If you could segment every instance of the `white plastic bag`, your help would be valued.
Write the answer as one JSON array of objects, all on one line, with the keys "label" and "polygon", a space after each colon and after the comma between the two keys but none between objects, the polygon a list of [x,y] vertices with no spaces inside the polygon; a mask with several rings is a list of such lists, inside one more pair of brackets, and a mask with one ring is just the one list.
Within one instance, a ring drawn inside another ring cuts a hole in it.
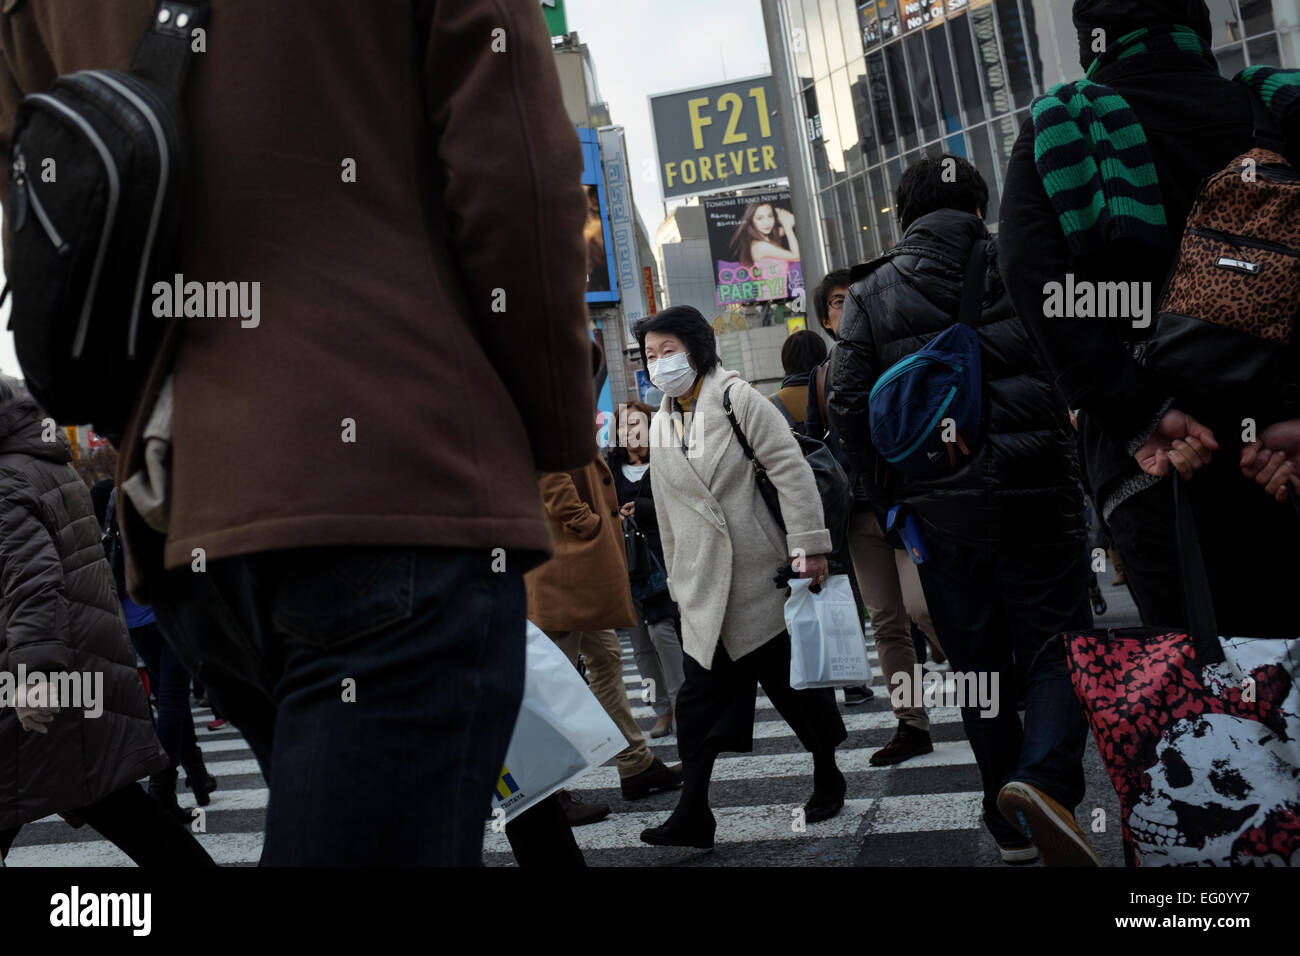
[{"label": "white plastic bag", "polygon": [[790,581],[791,593],[785,604],[785,618],[791,644],[790,685],[795,690],[870,684],[871,678],[858,611],[848,576],[840,574],[830,576],[817,593],[810,592],[811,579],[797,578]]},{"label": "white plastic bag", "polygon": [[[600,765],[627,747],[626,740],[562,650],[530,621],[526,626],[526,671],[524,696],[493,799],[494,816],[507,821],[560,789],[592,767]],[[495,808],[502,808],[505,817],[495,813]]]}]

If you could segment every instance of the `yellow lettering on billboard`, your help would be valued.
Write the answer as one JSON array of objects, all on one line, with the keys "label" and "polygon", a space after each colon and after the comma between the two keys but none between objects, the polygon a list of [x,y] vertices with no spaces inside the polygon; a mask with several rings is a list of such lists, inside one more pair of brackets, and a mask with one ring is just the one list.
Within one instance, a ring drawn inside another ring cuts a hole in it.
[{"label": "yellow lettering on billboard", "polygon": [[710,100],[706,97],[689,100],[687,104],[689,112],[694,148],[698,151],[704,148],[702,132],[704,126],[712,125],[712,119],[701,115],[700,111],[701,107],[709,105]]},{"label": "yellow lettering on billboard", "polygon": [[743,101],[735,92],[728,92],[719,97],[717,104],[718,111],[722,112],[725,108],[730,110],[730,116],[722,143],[726,145],[748,141],[748,134],[736,132],[743,108]]},{"label": "yellow lettering on billboard", "polygon": [[775,170],[777,167],[774,157],[775,147],[770,145],[764,145],[762,148],[763,161],[765,170]]},{"label": "yellow lettering on billboard", "polygon": [[749,89],[749,96],[755,100],[759,117],[761,137],[765,139],[770,138],[772,134],[769,112],[766,101],[765,87],[759,86]]}]

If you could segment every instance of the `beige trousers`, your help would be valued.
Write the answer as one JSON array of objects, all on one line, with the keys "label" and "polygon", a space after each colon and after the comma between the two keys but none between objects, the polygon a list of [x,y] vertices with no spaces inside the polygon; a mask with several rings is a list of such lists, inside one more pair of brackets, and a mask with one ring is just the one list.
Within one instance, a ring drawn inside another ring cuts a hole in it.
[{"label": "beige trousers", "polygon": [[[917,662],[916,652],[912,641],[909,617],[921,628],[932,648],[940,647],[929,614],[917,569],[907,552],[890,545],[873,511],[856,507],[851,515],[848,544],[858,586],[872,623],[879,663],[888,693],[892,690],[891,675],[901,672],[907,674],[910,681]],[[928,718],[923,707],[894,708],[897,719],[919,730],[929,730]]]},{"label": "beige trousers", "polygon": [[583,654],[587,663],[589,687],[607,713],[623,733],[629,746],[616,756],[620,778],[628,778],[649,769],[655,759],[633,717],[624,676],[620,642],[614,629],[590,632],[575,631],[565,632],[546,632],[565,653],[576,668],[579,654]]}]

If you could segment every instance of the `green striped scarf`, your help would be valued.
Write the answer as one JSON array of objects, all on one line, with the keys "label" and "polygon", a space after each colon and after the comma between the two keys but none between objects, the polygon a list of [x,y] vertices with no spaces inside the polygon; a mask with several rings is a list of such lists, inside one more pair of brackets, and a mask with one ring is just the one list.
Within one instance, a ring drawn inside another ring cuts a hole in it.
[{"label": "green striped scarf", "polygon": [[[1160,244],[1168,239],[1167,220],[1156,172],[1145,133],[1128,103],[1115,90],[1087,79],[1057,85],[1033,102],[1031,112],[1034,129],[1034,151],[1037,170],[1058,217],[1072,254],[1080,256],[1122,236]],[[1093,62],[1086,76],[1091,77],[1101,66],[1142,54],[1172,49],[1202,55],[1217,67],[1217,62],[1207,44],[1193,29],[1179,26],[1161,30],[1143,28],[1125,35]]]},{"label": "green striped scarf", "polygon": [[1264,103],[1272,113],[1285,121],[1289,119],[1293,111],[1300,115],[1300,70],[1286,70],[1269,66],[1251,66],[1242,71],[1233,79],[1253,91]]}]

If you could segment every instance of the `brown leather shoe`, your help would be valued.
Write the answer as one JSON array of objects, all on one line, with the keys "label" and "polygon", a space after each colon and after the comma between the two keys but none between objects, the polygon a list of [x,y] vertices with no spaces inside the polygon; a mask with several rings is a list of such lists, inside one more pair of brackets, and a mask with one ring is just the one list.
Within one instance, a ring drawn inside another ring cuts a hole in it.
[{"label": "brown leather shoe", "polygon": [[649,732],[650,737],[656,739],[668,736],[673,732],[673,715],[670,711],[670,714],[661,716]]}]

